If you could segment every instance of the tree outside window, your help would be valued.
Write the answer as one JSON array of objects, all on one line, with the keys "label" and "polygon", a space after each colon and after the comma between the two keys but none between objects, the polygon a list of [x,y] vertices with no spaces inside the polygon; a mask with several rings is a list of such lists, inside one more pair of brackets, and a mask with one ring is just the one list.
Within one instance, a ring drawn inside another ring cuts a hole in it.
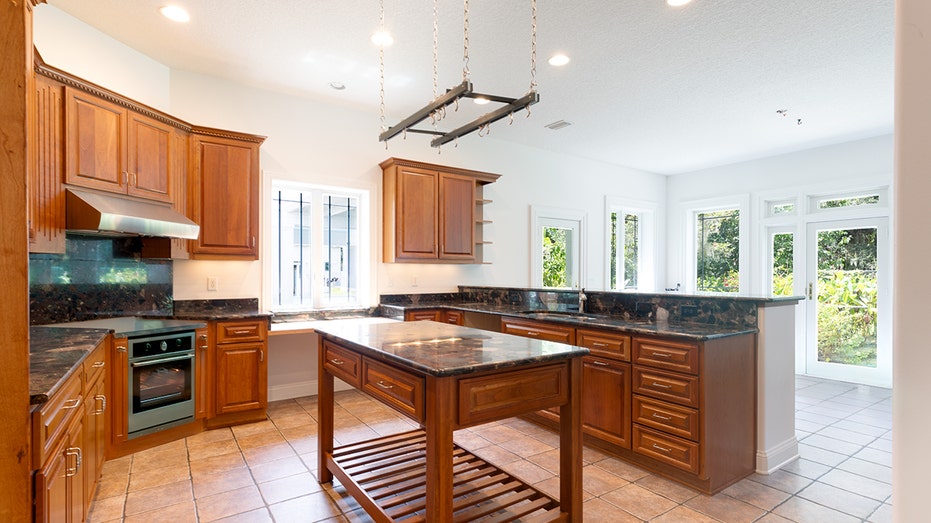
[{"label": "tree outside window", "polygon": [[728,209],[727,210],[711,211],[696,213],[696,289],[701,292],[712,292],[735,293],[739,291],[739,209]]},{"label": "tree outside window", "polygon": [[543,227],[543,287],[549,287],[566,288],[570,287],[567,258],[569,236],[572,230],[555,227]]}]

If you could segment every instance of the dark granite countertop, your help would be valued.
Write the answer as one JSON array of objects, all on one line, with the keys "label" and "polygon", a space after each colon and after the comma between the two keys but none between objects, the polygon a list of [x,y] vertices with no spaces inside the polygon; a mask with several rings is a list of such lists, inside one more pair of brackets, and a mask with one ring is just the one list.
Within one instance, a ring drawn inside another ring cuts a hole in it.
[{"label": "dark granite countertop", "polygon": [[105,340],[110,331],[105,329],[71,328],[60,328],[33,326],[30,330],[30,404],[35,405],[45,403],[51,395],[55,393],[63,381],[79,369],[83,359],[101,343]]},{"label": "dark granite countertop", "polygon": [[194,321],[163,318],[130,316],[74,322],[46,325],[52,328],[79,328],[102,329],[112,332],[118,337],[129,337],[143,335],[154,335],[185,330],[191,330],[206,327],[206,323],[202,321]]},{"label": "dark granite countertop", "polygon": [[392,362],[420,372],[436,376],[450,376],[495,369],[563,360],[588,354],[588,349],[559,343],[536,340],[436,322],[405,322],[375,323],[345,320],[315,327],[319,335],[359,350],[363,354],[385,361]]},{"label": "dark granite countertop", "polygon": [[575,328],[584,327],[615,329],[633,333],[679,337],[698,341],[759,332],[757,328],[695,323],[674,323],[592,313],[579,314],[564,307],[549,309],[530,310],[524,305],[501,305],[482,303],[468,303],[441,301],[399,305],[382,305],[383,315],[390,317],[403,318],[404,312],[410,310],[441,308],[470,312],[476,312],[566,324]]}]

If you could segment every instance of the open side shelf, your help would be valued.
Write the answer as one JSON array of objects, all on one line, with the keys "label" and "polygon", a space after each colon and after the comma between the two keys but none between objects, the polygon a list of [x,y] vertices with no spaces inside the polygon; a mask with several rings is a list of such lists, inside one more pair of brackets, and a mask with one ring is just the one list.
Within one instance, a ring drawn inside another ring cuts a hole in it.
[{"label": "open side shelf", "polygon": [[[422,429],[335,448],[331,457],[327,457],[327,467],[377,522],[401,521],[415,523],[426,522],[426,434]],[[561,513],[559,502],[456,445],[453,454],[453,484],[454,522],[482,521],[491,523],[516,521],[529,522],[565,521],[565,514]]]}]

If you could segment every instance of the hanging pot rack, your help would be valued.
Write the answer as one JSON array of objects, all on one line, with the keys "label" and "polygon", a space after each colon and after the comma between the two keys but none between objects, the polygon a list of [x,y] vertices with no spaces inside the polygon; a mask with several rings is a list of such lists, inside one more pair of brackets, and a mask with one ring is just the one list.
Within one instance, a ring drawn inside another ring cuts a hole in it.
[{"label": "hanging pot rack", "polygon": [[[434,61],[433,66],[434,100],[393,126],[385,128],[384,81],[384,49],[380,49],[380,63],[381,109],[382,131],[379,135],[379,141],[386,142],[400,134],[412,133],[432,135],[436,137],[429,143],[433,147],[438,147],[476,131],[487,134],[490,125],[506,117],[510,117],[512,121],[515,112],[526,110],[528,118],[530,114],[529,107],[539,101],[540,97],[535,89],[536,53],[536,0],[531,0],[531,9],[532,13],[530,89],[524,96],[517,98],[474,92],[472,84],[468,77],[469,71],[468,0],[464,0],[464,28],[463,81],[458,85],[448,90],[442,95],[437,95],[437,33],[438,29],[436,0],[434,0]],[[456,110],[461,98],[482,99],[492,102],[504,104],[496,109],[484,114],[461,126],[447,132],[436,130],[436,123],[445,117],[447,107],[454,105]],[[414,127],[430,117],[434,129],[418,129]],[[384,7],[381,1],[381,23],[384,30]]]}]

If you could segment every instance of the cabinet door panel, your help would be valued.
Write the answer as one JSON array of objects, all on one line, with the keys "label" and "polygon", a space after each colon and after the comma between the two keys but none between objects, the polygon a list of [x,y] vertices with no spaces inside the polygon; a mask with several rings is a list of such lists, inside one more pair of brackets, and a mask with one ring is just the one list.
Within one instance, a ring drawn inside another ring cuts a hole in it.
[{"label": "cabinet door panel", "polygon": [[126,112],[123,108],[92,96],[66,87],[66,156],[67,160],[66,181],[73,184],[113,192],[125,193],[125,182],[126,160],[125,156]]},{"label": "cabinet door panel", "polygon": [[196,179],[198,183],[194,213],[201,228],[200,237],[191,254],[221,255],[257,259],[258,203],[258,145],[239,143],[232,140],[211,139],[197,136],[195,142]]},{"label": "cabinet door panel", "polygon": [[34,139],[35,151],[30,160],[29,177],[28,181],[29,231],[30,253],[56,253],[63,254],[65,250],[65,220],[63,182],[64,168],[62,151],[64,146],[63,130],[64,122],[64,108],[63,87],[56,82],[41,76],[36,76],[36,125],[32,135]]},{"label": "cabinet door panel", "polygon": [[582,417],[583,431],[604,440],[625,448],[630,448],[630,437],[631,423],[629,411],[630,399],[630,365],[606,359],[587,356],[583,360],[583,378]]},{"label": "cabinet door panel", "polygon": [[172,140],[172,128],[156,121],[138,114],[130,113],[129,120],[129,172],[132,179],[127,191],[131,195],[156,200],[168,202],[171,197],[169,183],[169,153]]},{"label": "cabinet door panel", "polygon": [[218,345],[216,349],[217,355],[217,396],[216,414],[223,414],[264,408],[267,403],[267,374],[263,343]]},{"label": "cabinet door panel", "polygon": [[398,174],[398,218],[399,230],[397,234],[397,258],[428,259],[437,258],[437,240],[436,236],[437,218],[437,173],[410,168],[404,168]]},{"label": "cabinet door panel", "polygon": [[468,260],[474,259],[475,233],[475,182],[473,178],[462,176],[440,173],[439,192],[440,204],[439,208],[440,218],[439,230],[440,234],[440,247],[439,258],[444,259]]}]

